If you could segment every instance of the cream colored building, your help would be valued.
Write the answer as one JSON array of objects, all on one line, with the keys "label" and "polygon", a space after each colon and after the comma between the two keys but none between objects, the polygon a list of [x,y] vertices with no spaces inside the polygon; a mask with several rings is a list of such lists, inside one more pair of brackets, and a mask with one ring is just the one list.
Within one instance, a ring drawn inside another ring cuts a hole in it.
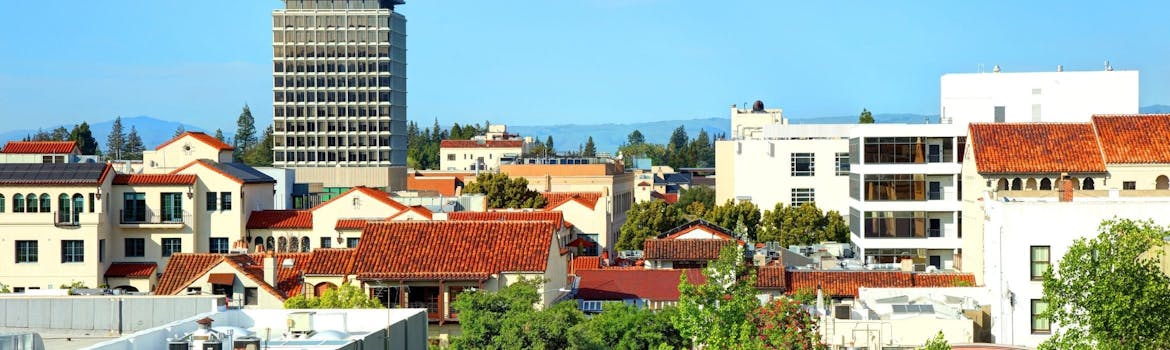
[{"label": "cream colored building", "polygon": [[224,163],[232,162],[234,147],[205,133],[188,131],[156,147],[154,151],[143,151],[143,173],[168,173],[197,160],[209,160],[213,162]]},{"label": "cream colored building", "polygon": [[513,162],[524,154],[528,147],[524,140],[516,139],[505,139],[503,140],[441,140],[440,145],[440,169],[448,171],[497,171],[501,164],[507,164]]},{"label": "cream colored building", "polygon": [[65,163],[94,162],[91,155],[84,159],[81,155],[80,150],[73,141],[9,141],[0,152],[0,163]]},{"label": "cream colored building", "polygon": [[770,210],[777,204],[788,206],[812,201],[823,210],[835,210],[845,216],[849,211],[849,139],[856,125],[795,125],[775,124],[764,127],[758,138],[716,141],[716,203],[722,203],[731,200],[752,202],[764,210]]},{"label": "cream colored building", "polygon": [[766,109],[762,101],[756,100],[751,109],[741,109],[734,105],[731,106],[731,138],[736,140],[751,139],[759,138],[763,132],[763,127],[776,124],[788,124],[788,120],[784,118],[782,109]]}]

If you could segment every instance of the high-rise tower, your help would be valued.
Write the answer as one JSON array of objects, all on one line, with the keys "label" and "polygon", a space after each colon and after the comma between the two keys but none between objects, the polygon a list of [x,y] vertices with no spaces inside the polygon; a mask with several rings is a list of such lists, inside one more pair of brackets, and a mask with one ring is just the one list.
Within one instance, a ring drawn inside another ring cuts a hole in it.
[{"label": "high-rise tower", "polygon": [[274,166],[295,168],[336,167],[390,168],[406,166],[406,78],[405,17],[394,11],[394,6],[404,4],[404,0],[283,0],[286,8],[274,10],[273,17]]}]

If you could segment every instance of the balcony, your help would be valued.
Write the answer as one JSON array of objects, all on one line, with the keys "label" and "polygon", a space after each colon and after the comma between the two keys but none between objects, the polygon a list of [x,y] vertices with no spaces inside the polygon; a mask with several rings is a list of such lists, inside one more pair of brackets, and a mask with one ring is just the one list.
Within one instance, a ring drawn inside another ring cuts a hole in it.
[{"label": "balcony", "polygon": [[80,212],[73,212],[71,216],[69,212],[54,212],[52,216],[53,216],[54,220],[54,225],[58,227],[67,228],[75,228],[80,226]]},{"label": "balcony", "polygon": [[187,222],[191,220],[191,212],[183,211],[177,215],[169,213],[158,214],[151,211],[133,211],[119,210],[119,226],[123,228],[149,228],[164,229],[168,228],[175,229],[183,228]]},{"label": "balcony", "polygon": [[409,308],[423,308],[427,309],[428,319],[432,321],[440,321],[440,313],[439,306],[437,301],[420,302],[410,301],[407,306]]}]

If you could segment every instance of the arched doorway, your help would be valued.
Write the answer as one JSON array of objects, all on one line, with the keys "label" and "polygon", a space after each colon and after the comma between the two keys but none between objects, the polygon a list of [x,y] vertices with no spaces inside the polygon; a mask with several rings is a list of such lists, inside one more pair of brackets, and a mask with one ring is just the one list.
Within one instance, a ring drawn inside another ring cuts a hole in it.
[{"label": "arched doorway", "polygon": [[1023,183],[1021,179],[1020,178],[1016,178],[1012,180],[1011,185],[1011,190],[1015,191],[1022,190],[1023,188]]},{"label": "arched doorway", "polygon": [[1025,183],[1025,189],[1028,190],[1037,190],[1037,181],[1033,178],[1029,178]]},{"label": "arched doorway", "polygon": [[1081,184],[1081,188],[1085,190],[1094,190],[1095,188],[1095,183],[1093,179],[1091,178],[1085,178]]},{"label": "arched doorway", "polygon": [[1003,178],[1002,178],[998,180],[997,187],[998,190],[1008,190],[1008,180]]},{"label": "arched doorway", "polygon": [[1161,175],[1156,178],[1155,185],[1155,189],[1162,190],[1170,189],[1170,179],[1165,175]]},{"label": "arched doorway", "polygon": [[1039,189],[1042,190],[1052,190],[1052,183],[1050,179],[1046,178],[1045,178],[1040,181]]},{"label": "arched doorway", "polygon": [[322,282],[314,286],[314,296],[318,297],[324,294],[328,290],[332,289],[336,289],[337,287],[336,285],[330,282]]},{"label": "arched doorway", "polygon": [[1080,182],[1077,178],[1073,177],[1071,177],[1066,181],[1070,181],[1072,186],[1073,190],[1079,190],[1081,189]]}]

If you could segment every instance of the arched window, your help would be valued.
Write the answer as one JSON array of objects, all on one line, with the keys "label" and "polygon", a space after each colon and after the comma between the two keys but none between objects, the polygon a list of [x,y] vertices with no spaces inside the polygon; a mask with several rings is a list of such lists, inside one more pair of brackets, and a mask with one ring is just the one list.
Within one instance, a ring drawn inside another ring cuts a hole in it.
[{"label": "arched window", "polygon": [[5,210],[5,196],[2,194],[0,194],[0,213],[3,213]]},{"label": "arched window", "polygon": [[314,295],[319,297],[324,294],[328,290],[337,288],[337,286],[330,282],[321,282],[314,286]]},{"label": "arched window", "polygon": [[[1156,178],[1155,185],[1155,189],[1162,190],[1170,189],[1170,179],[1165,175],[1161,175]],[[0,202],[3,202],[3,197],[4,196],[0,195]],[[0,212],[3,212],[2,204],[0,204]]]},{"label": "arched window", "polygon": [[278,247],[277,252],[281,252],[281,253],[289,251],[288,250],[288,242],[287,238],[281,236],[278,240]]},{"label": "arched window", "polygon": [[58,202],[57,214],[58,222],[69,222],[70,215],[70,204],[71,202],[69,196],[63,193],[58,196]]},{"label": "arched window", "polygon": [[1045,178],[1040,181],[1039,189],[1042,190],[1052,190],[1052,183],[1050,179],[1046,178]]},{"label": "arched window", "polygon": [[36,213],[38,206],[37,196],[33,193],[26,194],[25,200],[27,212],[32,213]]},{"label": "arched window", "polygon": [[1011,185],[1011,190],[1018,191],[1018,190],[1022,190],[1022,181],[1020,178],[1016,178],[1012,180]]},{"label": "arched window", "polygon": [[13,213],[19,213],[24,212],[24,204],[25,204],[23,195],[19,194],[15,194],[13,198]]},{"label": "arched window", "polygon": [[1073,177],[1071,177],[1066,181],[1070,181],[1072,186],[1073,190],[1079,190],[1081,189],[1080,182],[1077,178]]},{"label": "arched window", "polygon": [[1003,178],[1002,178],[998,180],[997,187],[998,190],[1007,190],[1009,189],[1008,184],[1008,180]]},{"label": "arched window", "polygon": [[1094,190],[1095,188],[1094,180],[1091,178],[1085,178],[1083,181],[1082,185],[1082,189],[1087,190]]},{"label": "arched window", "polygon": [[1028,190],[1036,190],[1037,188],[1037,181],[1033,178],[1029,178],[1025,183],[1025,189]]},{"label": "arched window", "polygon": [[309,252],[310,250],[310,238],[308,237],[302,237],[301,240],[301,251],[304,252]]},{"label": "arched window", "polygon": [[74,222],[79,222],[79,213],[83,212],[84,206],[84,196],[76,192],[72,197],[73,204],[72,207],[72,218]]},{"label": "arched window", "polygon": [[253,251],[257,251],[264,248],[264,238],[262,237],[255,237],[254,242],[254,246]]},{"label": "arched window", "polygon": [[274,237],[269,236],[271,237],[267,237],[265,247],[266,251],[274,251],[275,241]]},{"label": "arched window", "polygon": [[297,252],[300,250],[299,245],[300,240],[295,237],[293,237],[289,239],[289,240],[288,252]]},{"label": "arched window", "polygon": [[40,194],[40,212],[48,213],[52,211],[51,204],[51,197],[47,194]]}]

